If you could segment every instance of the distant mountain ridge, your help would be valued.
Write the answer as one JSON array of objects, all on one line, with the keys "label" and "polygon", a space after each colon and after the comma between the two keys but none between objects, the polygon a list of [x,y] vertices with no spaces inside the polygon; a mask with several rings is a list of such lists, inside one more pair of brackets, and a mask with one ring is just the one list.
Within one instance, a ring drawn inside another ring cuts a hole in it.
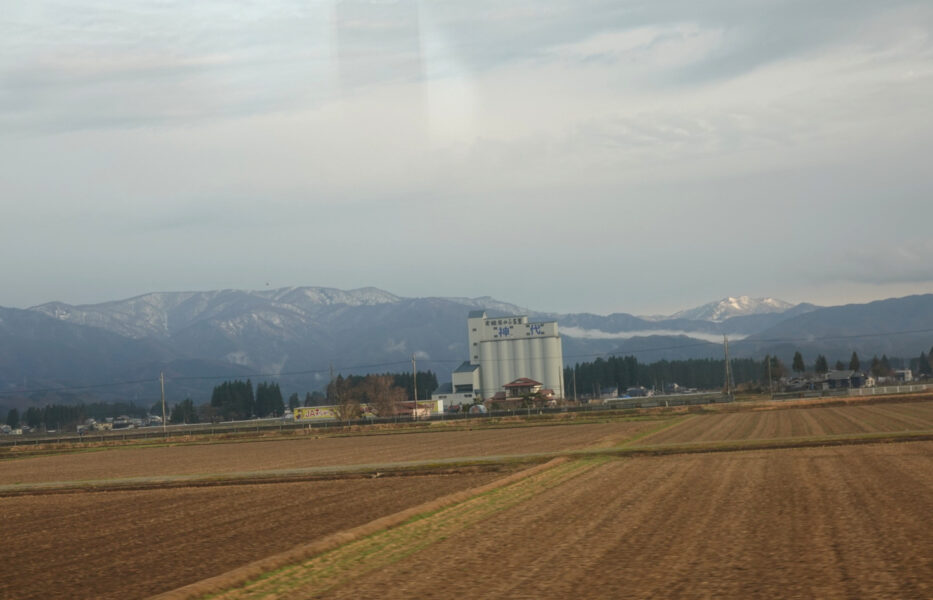
[{"label": "distant mountain ridge", "polygon": [[127,299],[91,305],[69,305],[59,302],[47,303],[28,309],[46,314],[58,320],[101,328],[130,337],[139,338],[153,335],[166,337],[203,319],[237,314],[250,310],[263,310],[270,319],[273,313],[281,312],[283,317],[289,314],[312,316],[321,310],[335,306],[370,306],[399,302],[401,298],[377,288],[369,287],[346,291],[333,288],[311,287],[290,287],[260,291],[224,290],[200,292],[154,292]]},{"label": "distant mountain ridge", "polygon": [[[534,319],[557,319],[562,333],[565,363],[571,364],[603,355],[635,354],[640,361],[722,357],[722,337],[728,335],[733,356],[762,356],[770,351],[789,360],[795,348],[804,351],[808,361],[817,350],[832,360],[848,357],[851,352],[885,352],[890,356],[914,356],[933,344],[933,312],[933,295],[915,296],[860,305],[821,308],[810,304],[793,305],[770,299],[727,299],[678,313],[669,319],[645,318],[623,313],[609,315],[540,313],[491,298],[404,298],[373,287],[350,290],[316,287],[293,287],[258,291],[228,290],[152,293],[123,300],[77,306],[54,301],[27,309],[0,309],[0,392],[58,388],[120,381],[155,380],[161,370],[166,372],[168,394],[205,401],[217,377],[278,378],[285,389],[303,392],[323,387],[331,365],[344,374],[409,369],[411,356],[417,356],[419,368],[433,369],[444,382],[453,368],[468,356],[466,318],[469,311],[484,307],[490,315],[527,314]],[[159,394],[152,382],[98,390],[93,394],[119,399],[151,399]],[[922,332],[881,338],[847,339],[848,335],[906,331]],[[49,396],[46,392],[27,394],[36,403]],[[0,409],[9,396],[0,394]]]},{"label": "distant mountain ridge", "polygon": [[772,298],[753,298],[749,296],[730,297],[732,296],[691,309],[682,310],[672,315],[668,319],[706,320],[705,321],[721,322],[732,317],[764,314],[783,313],[796,306],[788,302]]}]

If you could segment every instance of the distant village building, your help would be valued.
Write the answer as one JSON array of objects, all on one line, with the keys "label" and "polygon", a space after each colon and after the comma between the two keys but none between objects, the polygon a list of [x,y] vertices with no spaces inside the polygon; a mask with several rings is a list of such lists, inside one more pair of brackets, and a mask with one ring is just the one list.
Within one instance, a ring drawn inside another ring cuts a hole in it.
[{"label": "distant village building", "polygon": [[530,322],[527,316],[488,317],[485,311],[471,311],[468,317],[468,335],[470,358],[452,372],[451,391],[433,395],[432,400],[441,395],[448,396],[452,405],[455,400],[465,404],[468,397],[472,403],[492,398],[499,394],[505,396],[507,392],[506,386],[524,378],[540,386],[539,390],[549,390],[553,397],[561,398],[564,394],[562,344],[556,321],[544,322]]},{"label": "distant village building", "polygon": [[625,396],[632,397],[645,397],[652,396],[653,392],[649,390],[642,386],[636,387],[629,387],[625,392]]},{"label": "distant village building", "polygon": [[432,401],[436,402],[439,411],[442,411],[451,406],[471,404],[474,402],[474,394],[471,387],[469,391],[455,391],[452,383],[443,383],[432,394]]},{"label": "distant village building", "polygon": [[508,397],[519,397],[530,396],[541,392],[544,388],[542,383],[528,378],[522,377],[511,382],[503,386]]},{"label": "distant village building", "polygon": [[909,369],[900,369],[895,371],[895,377],[898,382],[902,382],[907,383],[913,381],[913,372]]},{"label": "distant village building", "polygon": [[860,388],[864,386],[865,382],[865,376],[860,372],[848,370],[834,370],[828,372],[825,377],[824,389],[839,389]]},{"label": "distant village building", "polygon": [[491,397],[487,399],[496,410],[504,410],[535,406],[539,407],[551,404],[556,400],[553,390],[544,387],[542,383],[528,378],[522,377],[504,385],[502,391],[497,392]]}]

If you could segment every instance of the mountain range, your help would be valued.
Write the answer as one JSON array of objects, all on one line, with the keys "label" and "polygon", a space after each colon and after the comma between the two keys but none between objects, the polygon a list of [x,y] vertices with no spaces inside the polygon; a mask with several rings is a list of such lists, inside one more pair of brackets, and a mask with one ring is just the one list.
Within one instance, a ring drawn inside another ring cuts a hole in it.
[{"label": "mountain range", "polygon": [[933,294],[833,307],[789,303],[769,298],[732,297],[665,317],[640,317],[622,312],[604,316],[586,313],[558,314],[534,311],[490,298],[403,298],[373,287],[347,291],[313,286],[257,291],[232,290],[154,293],[123,300],[79,306],[53,302],[26,309],[0,308],[0,407],[92,398],[150,403],[159,397],[158,375],[165,372],[167,396],[176,401],[188,396],[199,402],[207,399],[213,386],[225,378],[277,379],[287,393],[320,389],[328,380],[331,367],[343,374],[409,370],[413,354],[420,369],[432,369],[442,383],[467,355],[466,315],[481,307],[491,315],[526,314],[537,320],[557,320],[562,334],[565,363],[572,364],[611,354],[635,354],[643,363],[661,359],[722,357],[722,336],[729,336],[732,355],[760,357],[774,352],[787,361],[798,348],[810,363],[819,352],[832,360],[847,359],[851,353],[912,357],[933,345]]}]

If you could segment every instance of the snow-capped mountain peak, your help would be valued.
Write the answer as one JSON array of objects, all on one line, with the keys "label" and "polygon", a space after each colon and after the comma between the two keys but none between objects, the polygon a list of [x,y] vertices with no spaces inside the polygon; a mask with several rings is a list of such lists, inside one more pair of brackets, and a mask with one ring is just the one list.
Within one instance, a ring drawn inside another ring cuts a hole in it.
[{"label": "snow-capped mountain peak", "polygon": [[681,311],[671,316],[673,318],[721,322],[732,317],[759,314],[782,313],[794,307],[794,305],[782,300],[771,298],[754,298],[747,296],[740,296],[736,297],[729,297],[694,308]]}]

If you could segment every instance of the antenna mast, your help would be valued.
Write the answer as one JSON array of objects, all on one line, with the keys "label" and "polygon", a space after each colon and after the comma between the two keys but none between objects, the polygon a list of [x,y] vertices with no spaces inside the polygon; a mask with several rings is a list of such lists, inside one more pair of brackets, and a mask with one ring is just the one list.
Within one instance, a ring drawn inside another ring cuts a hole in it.
[{"label": "antenna mast", "polygon": [[414,354],[412,354],[411,359],[412,364],[413,386],[413,390],[414,408],[412,412],[412,421],[416,418],[418,407],[418,401],[417,378],[416,359]]},{"label": "antenna mast", "polygon": [[166,433],[166,413],[165,398],[164,375],[164,371],[160,371],[161,400],[162,408],[162,425],[163,435],[167,434]]}]

